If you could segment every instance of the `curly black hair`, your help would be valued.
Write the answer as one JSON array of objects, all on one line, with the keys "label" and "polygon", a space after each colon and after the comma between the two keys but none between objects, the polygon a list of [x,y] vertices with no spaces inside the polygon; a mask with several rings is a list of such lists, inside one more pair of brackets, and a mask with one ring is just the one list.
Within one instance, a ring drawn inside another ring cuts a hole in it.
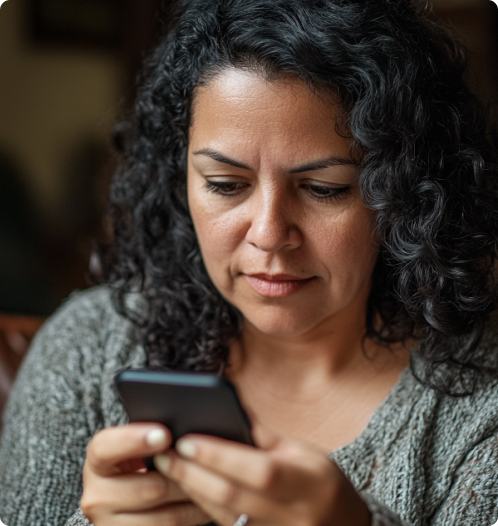
[{"label": "curly black hair", "polygon": [[[413,343],[411,366],[420,381],[440,391],[456,396],[471,393],[480,374],[497,371],[478,352],[486,321],[497,301],[496,266],[498,247],[498,185],[495,143],[485,108],[464,84],[465,56],[462,49],[434,17],[429,6],[414,6],[406,0],[184,0],[166,37],[147,59],[143,84],[138,93],[128,143],[122,141],[122,162],[111,188],[109,207],[115,235],[105,259],[106,278],[111,287],[116,309],[138,325],[151,367],[214,372],[224,371],[230,343],[241,333],[243,316],[221,296],[207,276],[186,201],[186,159],[192,102],[198,87],[226,68],[250,68],[262,72],[270,82],[282,75],[294,74],[316,92],[331,93],[340,99],[341,115],[337,129],[351,140],[351,155],[359,163],[362,200],[375,212],[381,246],[368,305],[366,336],[388,347],[396,342]],[[129,292],[140,292],[144,308],[132,308],[127,300]],[[458,378],[458,385],[447,379]]]}]

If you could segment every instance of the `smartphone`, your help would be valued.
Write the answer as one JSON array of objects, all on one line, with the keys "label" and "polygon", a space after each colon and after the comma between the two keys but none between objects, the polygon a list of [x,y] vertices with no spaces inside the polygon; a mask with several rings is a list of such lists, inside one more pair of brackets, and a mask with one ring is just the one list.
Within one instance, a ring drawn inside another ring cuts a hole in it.
[{"label": "smartphone", "polygon": [[[234,386],[227,379],[211,374],[186,372],[169,372],[127,369],[117,374],[114,379],[115,388],[128,416],[130,422],[157,422],[166,426],[172,432],[173,446],[181,436],[191,433],[210,435],[254,446],[251,434],[251,423],[238,397]],[[146,459],[147,468],[153,469],[151,459]]]}]

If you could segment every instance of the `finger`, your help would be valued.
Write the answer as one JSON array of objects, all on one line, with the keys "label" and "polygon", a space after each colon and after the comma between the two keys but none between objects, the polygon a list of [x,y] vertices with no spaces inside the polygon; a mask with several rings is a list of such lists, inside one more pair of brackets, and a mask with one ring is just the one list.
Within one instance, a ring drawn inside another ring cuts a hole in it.
[{"label": "finger", "polygon": [[129,465],[130,460],[149,456],[165,451],[171,445],[171,435],[167,428],[158,424],[150,424],[134,423],[131,424],[103,429],[94,436],[88,445],[85,464],[89,470],[101,476],[110,476],[123,472],[123,466],[119,466],[120,462]]},{"label": "finger", "polygon": [[189,501],[188,497],[178,484],[156,472],[129,474],[103,478],[93,475],[92,483],[88,484],[82,498],[81,507],[89,510],[104,508],[123,513],[141,510],[148,510],[171,502]]},{"label": "finger", "polygon": [[266,484],[269,461],[268,453],[246,445],[213,437],[194,435],[188,435],[177,442],[176,451],[184,458],[194,461],[202,466],[232,479],[250,488],[259,487]]},{"label": "finger", "polygon": [[211,517],[193,503],[178,503],[145,512],[137,513],[125,513],[115,515],[113,524],[117,526],[163,526],[170,525],[193,526],[204,524],[211,520]]},{"label": "finger", "polygon": [[[233,526],[240,515],[215,504],[212,502],[206,499],[199,494],[192,491],[191,493],[191,497],[195,504],[209,516],[211,520],[222,526]],[[255,522],[254,518],[251,518],[251,526],[255,526]]]},{"label": "finger", "polygon": [[171,453],[167,455],[159,455],[155,457],[155,463],[158,470],[177,481],[190,498],[194,499],[194,495],[203,502],[207,501],[220,508],[224,509],[237,516],[243,513],[250,513],[252,517],[269,520],[273,522],[285,522],[287,504],[270,500],[265,495],[257,493],[239,485],[233,481],[224,477],[193,462],[183,459],[176,454]]},{"label": "finger", "polygon": [[290,495],[303,494],[304,486],[309,491],[316,481],[318,472],[320,476],[324,475],[325,466],[329,469],[330,460],[321,452],[306,448],[296,441],[279,439],[279,449],[269,452],[241,444],[213,437],[194,435],[190,435],[177,442],[176,449],[183,457],[193,460],[198,464],[231,480],[242,486],[257,492],[263,493],[277,499],[288,500]]}]

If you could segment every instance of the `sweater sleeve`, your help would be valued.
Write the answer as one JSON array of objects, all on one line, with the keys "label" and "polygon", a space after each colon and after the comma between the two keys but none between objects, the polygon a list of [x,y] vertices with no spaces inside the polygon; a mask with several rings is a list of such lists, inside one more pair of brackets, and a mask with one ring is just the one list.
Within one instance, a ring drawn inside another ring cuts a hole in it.
[{"label": "sweater sleeve", "polygon": [[65,526],[92,526],[92,525],[89,520],[85,517],[80,507],[77,511],[73,516],[72,515],[66,523]]},{"label": "sweater sleeve", "polygon": [[[45,326],[36,337],[18,375],[5,412],[3,433],[0,445],[0,519],[9,526],[63,526],[71,516],[77,516],[82,490],[82,471],[86,447],[94,433],[103,426],[100,405],[100,379],[98,313],[89,315],[92,305],[85,306],[85,301],[70,301]],[[72,520],[67,524],[90,524]]]},{"label": "sweater sleeve", "polygon": [[498,521],[498,429],[494,435],[485,438],[471,449],[457,469],[453,478],[449,494],[435,511],[428,524],[432,526],[466,526],[473,524],[487,526],[494,526]]},{"label": "sweater sleeve", "polygon": [[402,521],[400,517],[386,506],[377,500],[371,495],[365,492],[359,493],[366,504],[371,514],[372,519],[371,520],[370,526],[413,526],[410,523]]},{"label": "sweater sleeve", "polygon": [[498,522],[498,430],[496,434],[483,440],[469,451],[453,476],[449,491],[441,502],[430,516],[420,517],[414,522],[405,522],[395,513],[385,505],[368,493],[362,491],[361,496],[367,505],[372,515],[371,526],[467,526],[471,524],[486,526],[495,526]]}]

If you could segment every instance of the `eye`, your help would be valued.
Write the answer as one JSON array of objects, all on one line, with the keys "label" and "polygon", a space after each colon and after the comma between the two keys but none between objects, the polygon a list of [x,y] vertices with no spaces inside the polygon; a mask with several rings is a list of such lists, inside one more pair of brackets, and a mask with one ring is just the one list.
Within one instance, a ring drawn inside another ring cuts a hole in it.
[{"label": "eye", "polygon": [[247,185],[246,183],[225,181],[216,181],[207,179],[205,184],[205,188],[210,192],[223,195],[229,197],[238,195],[244,190]]},{"label": "eye", "polygon": [[302,187],[315,199],[319,201],[327,201],[338,200],[342,198],[347,196],[350,192],[350,186],[338,187],[333,187],[321,185],[311,184],[303,184]]}]

